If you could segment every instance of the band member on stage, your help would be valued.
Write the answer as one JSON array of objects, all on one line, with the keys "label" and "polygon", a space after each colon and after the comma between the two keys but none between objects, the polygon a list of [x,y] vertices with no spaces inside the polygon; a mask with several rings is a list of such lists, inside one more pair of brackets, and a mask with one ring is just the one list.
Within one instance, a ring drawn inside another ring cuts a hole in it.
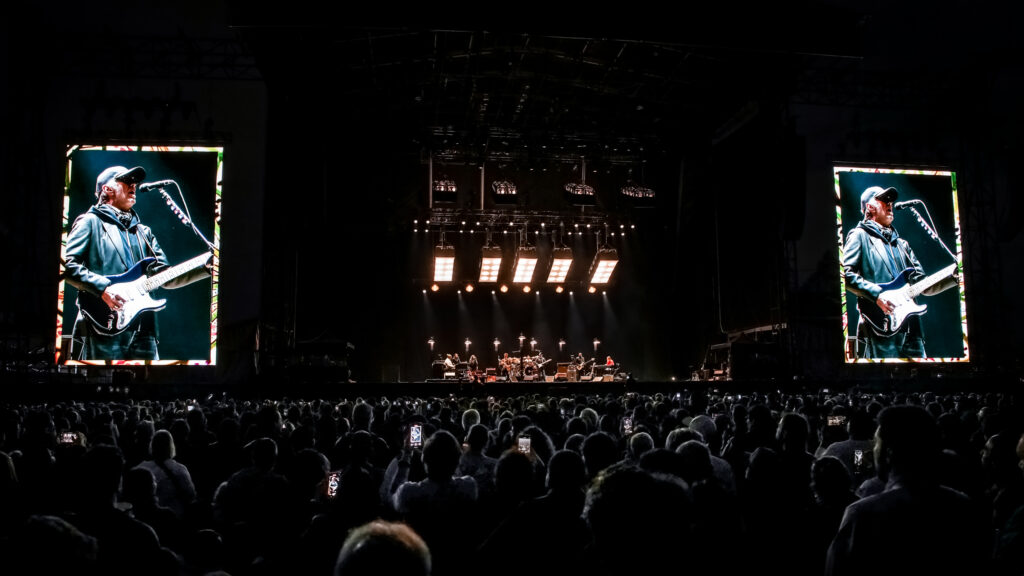
[{"label": "band member on stage", "polygon": [[468,362],[468,369],[472,372],[476,372],[479,367],[479,363],[477,358],[474,353],[470,355]]},{"label": "band member on stage", "polygon": [[606,366],[613,366],[616,364],[610,355],[606,357]]},{"label": "band member on stage", "polygon": [[447,354],[444,362],[444,366],[446,371],[454,371],[456,367],[452,354]]},{"label": "band member on stage", "polygon": [[578,367],[582,367],[585,363],[585,361],[584,357],[582,353],[578,353],[577,357],[575,359],[575,363],[576,363]]},{"label": "band member on stage", "polygon": [[[142,167],[111,166],[97,176],[95,190],[96,204],[76,218],[67,237],[64,279],[81,292],[100,299],[112,311],[120,311],[129,300],[125,282],[115,283],[109,278],[129,271],[145,258],[151,257],[155,260],[143,272],[150,277],[170,267],[168,259],[149,226],[142,224],[139,216],[133,208],[136,202],[136,186],[146,178],[146,170]],[[154,313],[143,313],[123,331],[116,334],[105,333],[91,323],[80,310],[73,329],[73,341],[79,346],[71,355],[80,360],[159,360],[157,323]],[[200,267],[163,284],[162,288],[178,288],[210,276],[212,259],[205,268]]]},{"label": "band member on stage", "polygon": [[[887,315],[895,310],[897,303],[886,298],[880,285],[894,280],[908,267],[914,271],[907,280],[912,283],[925,277],[924,269],[907,241],[901,237],[893,227],[893,205],[898,195],[897,189],[871,186],[861,194],[861,209],[864,219],[848,232],[843,251],[843,262],[846,289],[857,296],[860,313],[857,330],[860,358],[917,358],[926,357],[923,334],[919,316],[915,314],[908,317],[894,334],[887,335],[879,334],[867,320],[864,310],[869,306]],[[933,295],[958,285],[958,278],[954,275],[925,290],[923,295]]]},{"label": "band member on stage", "polygon": [[502,376],[508,377],[512,369],[512,363],[507,351],[499,361],[499,371]]}]

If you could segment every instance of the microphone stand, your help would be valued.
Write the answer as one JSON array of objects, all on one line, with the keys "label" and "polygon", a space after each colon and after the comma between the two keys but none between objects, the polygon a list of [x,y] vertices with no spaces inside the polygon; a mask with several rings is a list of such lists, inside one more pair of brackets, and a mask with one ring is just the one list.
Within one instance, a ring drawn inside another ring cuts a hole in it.
[{"label": "microphone stand", "polygon": [[214,251],[219,250],[216,246],[208,240],[196,226],[191,218],[187,208],[187,204],[181,192],[180,186],[175,181],[175,185],[178,189],[179,195],[185,205],[185,211],[180,208],[166,191],[163,187],[158,190],[171,210],[185,225],[189,226],[196,235],[200,237],[209,248]]},{"label": "microphone stand", "polygon": [[[959,261],[955,255],[947,246],[939,236],[932,225],[931,226],[913,206],[907,206],[914,215],[920,225],[932,239],[937,241],[942,246],[955,262],[959,265]],[[921,203],[929,219],[929,221],[933,221],[926,205],[922,201]]]}]

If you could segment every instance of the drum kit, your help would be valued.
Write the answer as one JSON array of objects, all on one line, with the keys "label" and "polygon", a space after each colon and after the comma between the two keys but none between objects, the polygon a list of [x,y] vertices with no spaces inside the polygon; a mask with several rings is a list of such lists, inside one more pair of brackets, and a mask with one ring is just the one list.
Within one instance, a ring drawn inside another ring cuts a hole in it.
[{"label": "drum kit", "polygon": [[533,380],[540,377],[542,380],[544,375],[543,368],[550,360],[543,358],[543,354],[539,353],[533,356],[511,357],[506,359],[503,367],[510,381],[529,380]]}]

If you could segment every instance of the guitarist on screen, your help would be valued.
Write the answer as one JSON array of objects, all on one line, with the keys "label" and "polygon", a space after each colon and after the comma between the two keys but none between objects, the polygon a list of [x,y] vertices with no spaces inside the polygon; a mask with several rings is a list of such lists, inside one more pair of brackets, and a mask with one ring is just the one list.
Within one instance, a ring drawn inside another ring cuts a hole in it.
[{"label": "guitarist on screen", "polygon": [[[109,315],[115,317],[140,297],[129,292],[130,283],[110,278],[130,271],[146,259],[152,259],[140,267],[141,277],[153,277],[171,266],[150,227],[143,224],[133,207],[136,202],[136,186],[146,178],[146,170],[139,166],[130,169],[122,166],[112,166],[102,171],[97,178],[95,192],[97,203],[75,219],[67,238],[64,280],[79,290],[79,312],[74,325],[72,358],[80,360],[159,360],[158,337],[155,314],[133,312],[131,322],[122,327],[104,318]],[[212,259],[162,283],[157,287],[178,288],[210,276]],[[96,304],[91,310],[84,305],[90,301]]]},{"label": "guitarist on screen", "polygon": [[899,195],[896,188],[873,186],[866,189],[861,195],[861,210],[865,218],[848,232],[843,251],[843,264],[846,289],[857,296],[857,305],[860,312],[857,330],[859,358],[926,358],[923,334],[919,317],[925,307],[916,303],[908,290],[920,281],[920,295],[934,295],[959,284],[955,264],[928,278],[908,242],[892,227],[894,203]]}]

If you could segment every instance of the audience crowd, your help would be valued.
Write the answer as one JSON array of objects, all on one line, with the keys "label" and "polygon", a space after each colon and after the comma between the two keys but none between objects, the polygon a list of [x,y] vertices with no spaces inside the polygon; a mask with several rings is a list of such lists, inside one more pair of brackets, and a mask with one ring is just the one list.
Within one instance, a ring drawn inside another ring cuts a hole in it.
[{"label": "audience crowd", "polygon": [[172,401],[129,399],[4,405],[0,418],[0,544],[6,574],[309,575],[393,574],[433,576],[556,574],[747,574],[759,572],[793,575],[920,574],[1024,575],[1024,408],[1018,395],[993,393],[763,392],[742,395],[680,388],[679,392],[484,396],[235,399],[222,395]]}]

